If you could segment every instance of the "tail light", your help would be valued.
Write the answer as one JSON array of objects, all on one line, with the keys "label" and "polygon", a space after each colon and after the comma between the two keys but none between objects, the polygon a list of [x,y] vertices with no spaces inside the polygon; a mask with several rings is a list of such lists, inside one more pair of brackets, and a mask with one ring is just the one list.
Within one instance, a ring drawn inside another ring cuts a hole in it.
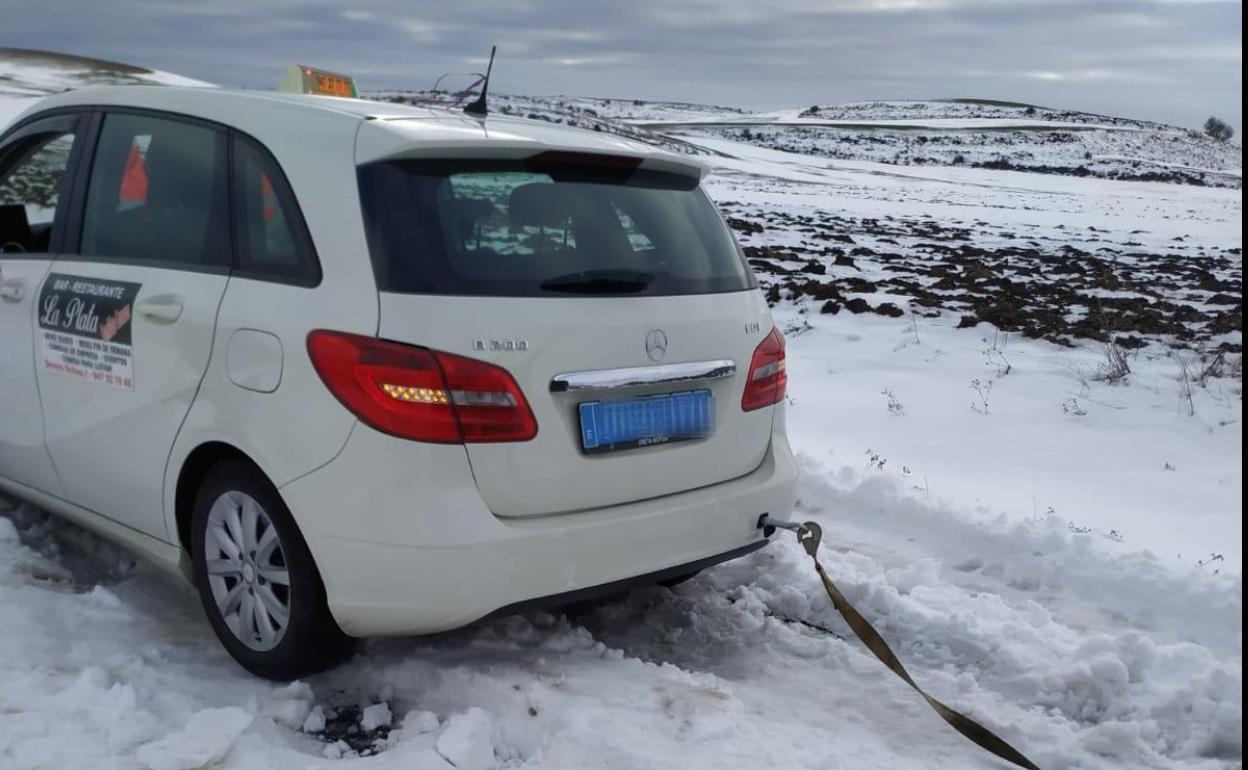
[{"label": "tail light", "polygon": [[432,350],[341,332],[318,330],[309,333],[307,345],[312,364],[332,394],[361,420],[375,429],[406,439],[437,443],[509,442],[531,440],[537,433],[537,423],[517,383],[507,371],[489,363]]},{"label": "tail light", "polygon": [[750,411],[774,404],[782,400],[786,396],[787,383],[785,339],[778,329],[773,328],[772,332],[759,344],[752,356],[748,377],[742,399],[742,411]]}]

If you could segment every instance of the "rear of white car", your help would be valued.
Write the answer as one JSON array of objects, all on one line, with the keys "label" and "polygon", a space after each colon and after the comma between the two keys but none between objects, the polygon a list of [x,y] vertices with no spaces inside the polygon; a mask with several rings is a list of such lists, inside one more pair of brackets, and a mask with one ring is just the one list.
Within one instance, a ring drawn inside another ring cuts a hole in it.
[{"label": "rear of white car", "polygon": [[[326,583],[330,609],[347,634],[362,635],[439,631],[521,604],[568,599],[633,578],[675,578],[764,544],[755,522],[762,513],[784,514],[793,504],[795,470],[783,428],[784,342],[730,233],[699,186],[700,167],[676,159],[504,141],[452,148],[421,142],[421,121],[391,120],[365,125],[358,177],[371,266],[380,290],[378,340],[314,331],[308,347],[323,379],[360,422],[337,460],[282,490],[305,530]],[[490,126],[503,136],[534,130],[525,123],[491,119]]]},{"label": "rear of white car", "polygon": [[[43,418],[0,422],[0,486],[81,522],[193,577],[216,633],[239,663],[262,676],[289,679],[333,664],[348,647],[343,636],[432,633],[530,606],[583,599],[638,583],[674,580],[764,546],[760,514],[785,515],[794,502],[796,470],[784,431],[784,342],[732,236],[699,186],[700,166],[634,141],[511,118],[480,118],[359,101],[167,88],[111,88],[53,96],[0,139],[0,189],[29,142],[76,136],[75,153],[62,159],[61,204],[44,213],[50,240],[0,257],[6,309],[17,338],[0,341],[0,360],[37,364],[6,379]],[[58,293],[84,300],[111,291],[129,326],[124,388],[69,376],[49,364],[48,341],[96,332],[59,328],[41,306]],[[192,215],[205,236],[178,224]],[[156,239],[149,219],[170,231]]]}]

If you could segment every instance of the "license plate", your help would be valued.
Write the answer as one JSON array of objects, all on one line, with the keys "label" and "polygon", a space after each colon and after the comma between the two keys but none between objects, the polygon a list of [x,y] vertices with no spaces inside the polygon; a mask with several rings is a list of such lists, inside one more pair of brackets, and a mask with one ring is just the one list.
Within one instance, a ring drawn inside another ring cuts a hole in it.
[{"label": "license plate", "polygon": [[601,453],[707,437],[714,431],[714,400],[709,389],[627,398],[609,399],[578,404],[583,449],[587,453]]}]

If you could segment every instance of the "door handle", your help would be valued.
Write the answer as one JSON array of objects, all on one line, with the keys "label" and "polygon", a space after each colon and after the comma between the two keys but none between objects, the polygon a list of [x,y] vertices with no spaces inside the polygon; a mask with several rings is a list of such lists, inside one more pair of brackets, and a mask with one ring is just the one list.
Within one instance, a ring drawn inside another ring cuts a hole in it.
[{"label": "door handle", "polygon": [[0,280],[0,298],[10,302],[19,302],[24,298],[26,294],[24,282],[19,279],[12,279],[7,281]]},{"label": "door handle", "polygon": [[183,309],[183,305],[179,297],[172,295],[160,295],[145,300],[138,303],[136,308],[138,313],[158,323],[173,323],[179,319]]}]

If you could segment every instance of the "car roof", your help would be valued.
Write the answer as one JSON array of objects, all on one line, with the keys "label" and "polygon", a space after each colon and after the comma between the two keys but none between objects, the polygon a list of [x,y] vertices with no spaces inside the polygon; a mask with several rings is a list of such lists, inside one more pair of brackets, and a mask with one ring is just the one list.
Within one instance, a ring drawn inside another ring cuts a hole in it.
[{"label": "car roof", "polygon": [[288,115],[291,119],[354,120],[392,116],[437,118],[439,110],[360,99],[310,95],[283,92],[209,87],[146,85],[125,85],[121,86],[101,86],[70,90],[43,98],[35,107],[40,110],[71,106],[100,105],[140,107],[150,109],[164,109],[206,118],[224,109],[237,109],[243,104],[263,105]]},{"label": "car roof", "polygon": [[92,87],[64,92],[39,100],[23,117],[47,110],[79,106],[115,106],[167,111],[238,127],[242,109],[247,113],[247,129],[263,142],[269,137],[288,137],[306,132],[310,121],[352,127],[367,123],[367,129],[360,128],[358,153],[360,163],[385,158],[461,150],[476,154],[520,155],[552,149],[639,157],[649,167],[702,176],[706,168],[693,159],[664,151],[659,147],[605,132],[590,131],[541,121],[496,114],[481,119],[459,111],[368,100],[268,91],[204,87],[128,85]]}]

